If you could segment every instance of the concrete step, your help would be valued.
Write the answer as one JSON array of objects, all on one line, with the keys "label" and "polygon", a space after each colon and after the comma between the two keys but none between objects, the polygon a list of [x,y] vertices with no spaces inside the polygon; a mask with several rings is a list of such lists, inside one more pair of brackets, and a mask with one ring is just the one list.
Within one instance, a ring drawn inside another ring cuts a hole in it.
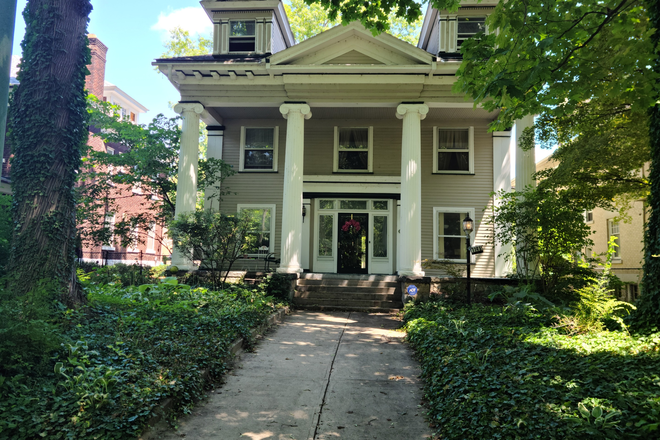
[{"label": "concrete step", "polygon": [[349,300],[368,300],[391,301],[400,301],[401,297],[400,293],[367,293],[359,292],[355,293],[347,292],[332,292],[312,290],[310,291],[302,291],[298,290],[294,292],[294,298],[298,298],[330,300],[334,299],[338,301]]},{"label": "concrete step", "polygon": [[398,308],[380,307],[368,307],[333,305],[307,305],[305,306],[298,306],[298,308],[307,310],[330,311],[348,311],[352,312],[373,313],[398,313],[402,308],[402,306]]},{"label": "concrete step", "polygon": [[357,280],[335,279],[298,279],[298,286],[340,286],[363,287],[398,287],[400,282],[392,281],[368,280]]},{"label": "concrete step", "polygon": [[399,282],[399,275],[380,275],[358,274],[335,274],[313,273],[301,273],[299,279],[300,280],[327,280],[331,279],[346,280],[361,280],[385,282]]},{"label": "concrete step", "polygon": [[355,307],[370,308],[389,309],[402,308],[402,303],[399,301],[384,301],[362,300],[346,300],[326,299],[328,300],[313,298],[308,299],[306,298],[294,298],[293,303],[297,306],[305,308],[312,307],[333,307],[338,308]]},{"label": "concrete step", "polygon": [[364,293],[367,294],[373,293],[378,294],[396,294],[399,289],[395,287],[366,287],[344,286],[302,286],[298,285],[295,291],[304,292],[317,292],[330,293],[356,295]]}]

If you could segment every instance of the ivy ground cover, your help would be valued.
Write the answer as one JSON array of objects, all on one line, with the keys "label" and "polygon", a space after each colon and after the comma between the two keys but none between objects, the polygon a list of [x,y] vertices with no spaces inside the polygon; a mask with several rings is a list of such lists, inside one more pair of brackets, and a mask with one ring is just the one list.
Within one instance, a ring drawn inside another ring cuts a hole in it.
[{"label": "ivy ground cover", "polygon": [[429,302],[408,308],[405,318],[409,341],[419,358],[426,381],[425,396],[430,418],[439,439],[660,439],[660,334],[642,337],[631,336],[623,332],[601,332],[568,337],[550,326],[552,320],[532,310],[484,306],[456,309],[439,302]]},{"label": "ivy ground cover", "polygon": [[230,344],[239,337],[250,339],[250,329],[260,324],[277,307],[273,300],[262,292],[234,286],[219,292],[178,284],[174,278],[161,283],[139,286],[88,285],[89,304],[85,311],[67,311],[62,331],[62,349],[55,353],[46,373],[36,375],[29,371],[0,378],[0,439],[130,439],[138,436],[160,402],[166,398],[172,398],[179,413],[188,413],[194,401],[204,395],[204,389],[210,382],[219,380],[227,368]]}]

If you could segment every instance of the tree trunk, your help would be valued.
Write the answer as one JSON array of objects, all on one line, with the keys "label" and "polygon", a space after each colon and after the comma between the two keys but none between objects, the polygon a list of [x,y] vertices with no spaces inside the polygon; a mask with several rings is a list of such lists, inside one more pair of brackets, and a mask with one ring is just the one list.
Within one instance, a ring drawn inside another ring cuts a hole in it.
[{"label": "tree trunk", "polygon": [[[660,106],[658,102],[660,98],[660,84],[656,81],[654,92],[656,104],[649,112],[649,120],[651,159],[649,178],[651,185],[650,195],[648,199],[648,206],[650,213],[645,232],[644,271],[642,286],[642,294],[637,305],[638,308],[633,326],[641,330],[651,330],[656,326],[656,331],[660,330]],[[660,74],[660,0],[646,0],[645,4],[648,12],[651,25],[655,29],[655,33],[651,36],[655,58],[654,70]]]},{"label": "tree trunk", "polygon": [[17,296],[33,290],[41,280],[52,280],[65,290],[63,301],[70,305],[81,302],[83,298],[75,277],[75,199],[74,186],[81,161],[81,151],[88,137],[85,86],[86,67],[90,60],[86,33],[89,13],[93,10],[89,0],[29,0],[25,9],[26,33],[22,43],[23,53],[18,87],[11,108],[12,144],[14,148],[14,158],[12,164],[12,184],[14,199],[14,233],[11,259],[9,267],[10,285]]}]

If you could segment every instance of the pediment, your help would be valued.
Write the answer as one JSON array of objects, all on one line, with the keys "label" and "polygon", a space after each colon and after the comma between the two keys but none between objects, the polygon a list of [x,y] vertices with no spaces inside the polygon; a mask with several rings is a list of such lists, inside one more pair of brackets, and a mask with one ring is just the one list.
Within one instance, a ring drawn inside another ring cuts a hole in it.
[{"label": "pediment", "polygon": [[306,65],[310,66],[329,65],[380,65],[395,66],[432,65],[432,55],[427,52],[388,34],[383,33],[375,37],[357,21],[346,26],[340,25],[275,54],[271,58],[271,65]]}]

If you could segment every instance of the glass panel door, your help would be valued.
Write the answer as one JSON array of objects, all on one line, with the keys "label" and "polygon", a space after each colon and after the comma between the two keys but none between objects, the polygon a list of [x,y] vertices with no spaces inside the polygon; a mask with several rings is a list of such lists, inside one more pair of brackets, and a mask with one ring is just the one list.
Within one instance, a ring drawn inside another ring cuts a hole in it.
[{"label": "glass panel door", "polygon": [[338,213],[338,239],[337,246],[338,258],[337,273],[368,273],[367,261],[368,255],[368,240],[367,236],[369,219],[369,214],[347,213]]}]

